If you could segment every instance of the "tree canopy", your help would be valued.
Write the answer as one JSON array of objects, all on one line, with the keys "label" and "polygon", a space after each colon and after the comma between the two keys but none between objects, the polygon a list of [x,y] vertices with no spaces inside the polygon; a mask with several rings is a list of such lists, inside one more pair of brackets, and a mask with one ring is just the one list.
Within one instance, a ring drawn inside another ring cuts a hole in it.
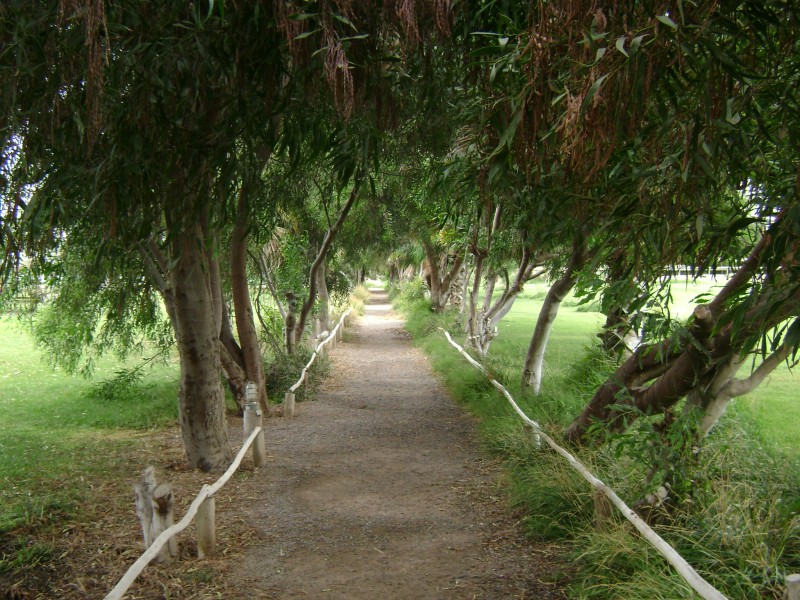
[{"label": "tree canopy", "polygon": [[[130,348],[146,338],[165,346],[173,336],[181,358],[181,419],[190,465],[208,470],[223,468],[229,460],[220,371],[240,399],[245,380],[256,381],[263,405],[268,392],[248,280],[259,270],[282,309],[288,347],[302,342],[308,320],[336,275],[387,259],[424,258],[433,307],[442,310],[457,279],[469,291],[466,330],[472,345],[485,354],[500,320],[529,279],[546,272],[553,284],[532,338],[523,380],[538,390],[545,344],[560,302],[571,289],[599,298],[608,321],[603,340],[609,351],[621,350],[617,341],[633,330],[643,342],[594,397],[566,433],[578,442],[598,420],[621,428],[637,414],[663,414],[685,398],[708,414],[747,356],[778,359],[795,353],[800,333],[800,278],[797,273],[799,158],[797,6],[783,1],[597,2],[586,0],[534,3],[493,0],[452,4],[447,0],[206,1],[193,3],[71,0],[49,3],[9,0],[0,9],[0,101],[3,291],[44,286],[50,295],[35,326],[62,365],[91,367],[92,352]],[[682,264],[702,274],[722,265],[738,270],[728,285],[687,323],[677,323],[648,308],[670,292],[664,277]],[[505,290],[497,303],[490,294],[498,280]]]}]

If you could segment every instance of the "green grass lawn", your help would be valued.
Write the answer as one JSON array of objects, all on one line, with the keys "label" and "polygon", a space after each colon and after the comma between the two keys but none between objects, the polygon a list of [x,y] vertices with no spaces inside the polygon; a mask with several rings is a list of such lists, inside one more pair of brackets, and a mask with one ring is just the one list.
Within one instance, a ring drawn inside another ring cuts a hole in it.
[{"label": "green grass lawn", "polygon": [[[798,563],[798,482],[793,465],[800,456],[797,424],[800,408],[791,386],[794,376],[784,368],[751,396],[735,400],[730,411],[734,418],[723,419],[700,453],[700,460],[680,470],[693,484],[689,492],[675,491],[675,497],[688,499],[662,524],[655,524],[659,532],[709,582],[731,598],[780,597],[785,573],[797,572]],[[594,528],[593,492],[558,455],[537,450],[509,406],[484,377],[449,346],[438,328],[445,327],[462,343],[464,336],[453,314],[434,315],[411,284],[396,297],[408,317],[407,326],[455,398],[477,416],[484,445],[500,457],[507,469],[508,500],[521,516],[520,523],[533,539],[563,545],[575,570],[568,575],[570,598],[692,598],[691,589],[625,524]],[[558,438],[564,426],[574,418],[613,368],[600,353],[584,351],[598,342],[595,336],[604,317],[570,298],[562,305],[547,347],[541,396],[533,397],[520,386],[522,364],[546,289],[542,284],[528,286],[502,325],[484,364],[493,375],[504,382],[524,412]],[[630,504],[648,492],[645,478],[651,463],[651,429],[645,426],[603,444],[572,448],[577,457]],[[688,316],[702,287],[682,285],[673,290],[672,314]]]},{"label": "green grass lawn", "polygon": [[[731,409],[754,422],[756,431],[767,445],[792,457],[800,457],[800,391],[797,387],[800,375],[783,366],[774,372],[766,382],[751,394],[733,401]],[[603,316],[595,312],[585,312],[572,297],[567,297],[559,312],[546,350],[543,388],[554,385],[553,379],[569,370],[586,347],[597,342],[594,337],[603,321]],[[490,351],[491,361],[506,365],[505,374],[513,387],[521,374],[522,364],[546,289],[543,283],[528,286],[499,327],[500,332]],[[671,309],[673,316],[684,318],[689,316],[695,305],[692,300],[701,294],[714,291],[724,284],[724,280],[704,283],[677,283],[672,288],[673,303]],[[575,398],[574,407],[581,406],[588,398]],[[744,365],[739,375],[745,374],[748,365]],[[565,415],[566,421],[573,415]]]},{"label": "green grass lawn", "polygon": [[66,511],[78,498],[86,475],[115,469],[115,450],[131,442],[119,434],[120,430],[138,430],[174,424],[177,413],[177,367],[175,363],[153,366],[138,385],[120,390],[116,396],[102,398],[90,393],[96,383],[112,378],[121,365],[114,358],[103,359],[90,379],[53,370],[45,361],[31,339],[13,318],[2,318],[0,322],[0,533],[53,512]]}]

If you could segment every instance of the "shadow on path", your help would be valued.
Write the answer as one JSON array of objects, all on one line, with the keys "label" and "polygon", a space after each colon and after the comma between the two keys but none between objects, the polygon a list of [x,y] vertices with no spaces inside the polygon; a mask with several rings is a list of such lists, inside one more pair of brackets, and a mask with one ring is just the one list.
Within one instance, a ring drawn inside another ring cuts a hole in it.
[{"label": "shadow on path", "polygon": [[536,549],[523,539],[501,496],[498,467],[477,448],[473,421],[456,406],[433,375],[424,356],[412,346],[398,316],[391,309],[384,291],[374,290],[363,315],[332,354],[332,374],[315,401],[298,404],[295,419],[270,419],[265,426],[270,463],[252,476],[259,499],[244,511],[264,542],[247,552],[235,575],[249,598],[412,599],[421,598],[562,598],[553,585],[541,582],[558,572],[547,549]]}]

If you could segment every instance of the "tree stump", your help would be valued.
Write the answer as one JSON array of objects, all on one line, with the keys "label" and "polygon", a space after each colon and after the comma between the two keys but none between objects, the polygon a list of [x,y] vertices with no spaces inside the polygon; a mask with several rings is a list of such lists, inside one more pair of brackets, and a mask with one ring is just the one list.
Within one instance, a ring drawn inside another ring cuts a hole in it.
[{"label": "tree stump", "polygon": [[[154,473],[154,467],[148,466],[142,473],[140,482],[134,485],[136,512],[142,528],[145,548],[150,547],[156,538],[165,530],[174,524],[173,508],[174,500],[171,488],[168,484],[157,484]],[[156,558],[156,562],[167,562],[178,556],[178,548],[177,541],[173,536],[163,547]]]},{"label": "tree stump", "polygon": [[150,527],[152,520],[152,509],[151,500],[153,491],[157,485],[154,473],[154,466],[148,466],[143,470],[140,482],[134,485],[136,513],[142,528],[144,544],[145,548],[149,547],[154,539],[150,533]]},{"label": "tree stump", "polygon": [[[174,524],[173,508],[174,504],[174,499],[170,484],[160,484],[153,491],[151,502],[153,511],[150,532],[153,541],[164,531]],[[155,560],[157,562],[169,562],[178,555],[178,550],[177,541],[173,535],[169,540],[161,549]]]}]

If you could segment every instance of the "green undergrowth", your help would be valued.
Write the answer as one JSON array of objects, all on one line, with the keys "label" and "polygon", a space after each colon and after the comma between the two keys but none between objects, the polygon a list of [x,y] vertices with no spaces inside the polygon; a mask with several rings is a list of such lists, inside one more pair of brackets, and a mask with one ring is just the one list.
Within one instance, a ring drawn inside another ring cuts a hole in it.
[{"label": "green undergrowth", "polygon": [[[594,525],[594,490],[559,454],[538,448],[506,401],[475,368],[468,364],[447,341],[440,329],[447,329],[462,346],[464,340],[457,313],[432,314],[420,281],[390,291],[395,304],[406,316],[406,327],[424,351],[454,397],[477,416],[484,445],[503,459],[508,473],[508,502],[521,513],[521,522],[531,539],[562,544],[576,569],[568,592],[571,598],[669,599],[697,597],[685,581],[632,527],[615,509],[612,519],[599,530]],[[686,472],[692,490],[671,519],[661,519],[655,528],[704,578],[730,598],[782,598],[784,576],[800,571],[800,475],[795,447],[784,453],[770,438],[771,430],[762,428],[745,401],[734,405]],[[534,399],[522,391],[519,381],[528,338],[533,330],[538,307],[536,298],[524,298],[500,325],[500,333],[483,365],[506,386],[522,409],[556,439],[608,375],[613,365],[597,350],[594,335],[602,317],[596,313],[576,310],[577,305],[562,306],[548,346],[542,395]],[[649,428],[644,423],[640,429],[596,447],[574,450],[582,462],[630,504],[650,491],[643,484],[647,467],[647,439],[638,436]]]},{"label": "green undergrowth", "polygon": [[[313,351],[306,345],[300,345],[291,356],[285,352],[273,352],[265,357],[266,376],[270,389],[268,394],[272,402],[278,403],[283,402],[285,392],[296,383],[303,369],[310,359]],[[310,400],[315,397],[319,387],[330,372],[330,361],[325,353],[319,353],[308,372],[304,382],[295,393],[295,401],[300,402]]]}]

